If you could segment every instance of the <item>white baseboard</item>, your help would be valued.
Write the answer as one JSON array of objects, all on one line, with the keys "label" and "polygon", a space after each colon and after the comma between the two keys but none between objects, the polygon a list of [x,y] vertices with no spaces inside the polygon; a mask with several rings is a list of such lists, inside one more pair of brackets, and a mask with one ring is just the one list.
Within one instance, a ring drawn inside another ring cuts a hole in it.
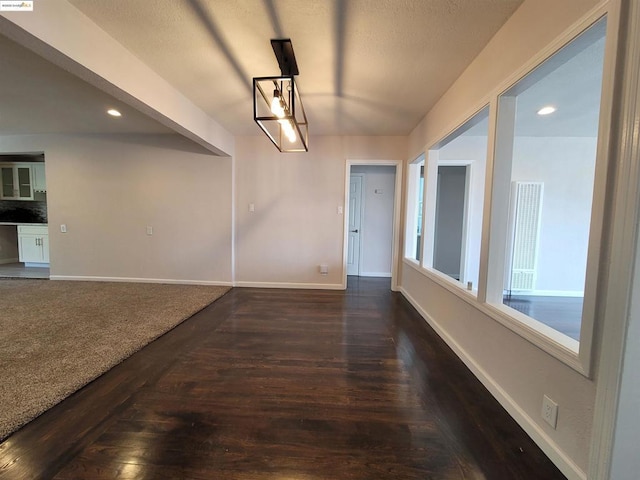
[{"label": "white baseboard", "polygon": [[577,297],[581,298],[585,296],[583,291],[569,291],[547,290],[531,290],[521,291],[513,290],[511,295],[522,296],[538,296],[561,297]]},{"label": "white baseboard", "polygon": [[341,284],[292,283],[268,282],[226,282],[216,281],[194,280],[163,279],[151,278],[119,277],[86,276],[50,275],[50,280],[83,281],[112,282],[153,283],[196,285],[204,285],[238,287],[259,288],[275,288],[298,289],[344,290],[345,286]]},{"label": "white baseboard", "polygon": [[403,295],[414,307],[426,321],[447,344],[498,401],[560,470],[571,480],[586,480],[586,474],[560,448],[544,431],[484,369],[429,315],[405,289],[401,286],[400,291]]},{"label": "white baseboard", "polygon": [[8,259],[0,259],[0,264],[6,264],[17,263],[19,262],[19,258],[10,258]]},{"label": "white baseboard", "polygon": [[253,282],[239,281],[234,283],[234,287],[251,288],[271,288],[294,289],[310,289],[333,290],[343,290],[346,288],[341,284],[327,284],[305,283],[263,282]]},{"label": "white baseboard", "polygon": [[232,282],[209,281],[201,280],[190,280],[168,279],[146,278],[122,277],[83,276],[50,275],[50,280],[81,281],[110,282],[150,283],[171,284],[197,285],[226,286],[232,287],[233,286]]},{"label": "white baseboard", "polygon": [[379,277],[388,278],[392,277],[392,276],[391,272],[361,272],[358,276],[365,277]]}]

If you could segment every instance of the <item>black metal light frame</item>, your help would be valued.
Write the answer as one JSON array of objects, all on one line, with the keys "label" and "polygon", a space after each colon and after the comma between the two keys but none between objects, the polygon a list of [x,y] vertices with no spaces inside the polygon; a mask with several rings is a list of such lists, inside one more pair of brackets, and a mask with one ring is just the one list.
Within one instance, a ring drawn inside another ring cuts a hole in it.
[{"label": "black metal light frame", "polygon": [[[280,152],[308,152],[308,124],[305,112],[293,76],[278,76],[276,77],[255,77],[253,81],[254,99],[253,103],[254,109],[254,119],[259,126]],[[285,114],[282,118],[272,113],[270,109],[274,88],[279,90],[285,105]],[[282,121],[289,121],[297,136],[295,143],[288,145],[289,140],[284,133]],[[263,108],[258,107],[263,101]]]},{"label": "black metal light frame", "polygon": [[[295,75],[298,75],[298,68],[290,39],[273,39],[271,43],[281,70],[281,76],[253,77],[253,102],[254,120],[280,152],[308,152],[308,122],[295,80]],[[271,111],[271,102],[276,90],[279,94],[284,111],[284,116],[278,116]],[[296,135],[295,142],[291,142],[284,133],[283,122],[289,122]]]}]

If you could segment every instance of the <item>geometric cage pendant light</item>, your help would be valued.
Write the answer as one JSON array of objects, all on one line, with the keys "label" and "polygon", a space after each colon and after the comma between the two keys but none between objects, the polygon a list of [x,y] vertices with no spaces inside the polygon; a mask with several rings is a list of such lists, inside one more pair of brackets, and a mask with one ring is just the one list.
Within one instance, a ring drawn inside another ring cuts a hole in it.
[{"label": "geometric cage pendant light", "polygon": [[281,70],[281,76],[259,77],[253,77],[253,98],[254,120],[280,152],[308,152],[308,122],[295,80],[295,76],[299,73],[290,39],[272,39],[271,43]]}]

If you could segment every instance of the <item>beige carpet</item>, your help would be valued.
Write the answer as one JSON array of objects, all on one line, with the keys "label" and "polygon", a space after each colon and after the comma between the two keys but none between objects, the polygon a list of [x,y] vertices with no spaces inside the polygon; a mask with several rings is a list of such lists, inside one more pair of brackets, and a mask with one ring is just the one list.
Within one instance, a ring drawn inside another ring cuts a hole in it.
[{"label": "beige carpet", "polygon": [[0,440],[5,437],[170,329],[226,293],[229,288],[206,286],[29,280],[2,280],[0,282]]}]

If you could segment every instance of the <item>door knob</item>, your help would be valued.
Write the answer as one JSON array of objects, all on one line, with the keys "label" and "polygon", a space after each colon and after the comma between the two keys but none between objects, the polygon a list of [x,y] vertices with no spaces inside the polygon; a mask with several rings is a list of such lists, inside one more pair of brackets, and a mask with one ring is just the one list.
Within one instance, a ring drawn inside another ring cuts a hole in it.
[{"label": "door knob", "polygon": [[356,229],[354,230],[349,231],[352,233],[358,233],[358,229]]}]

